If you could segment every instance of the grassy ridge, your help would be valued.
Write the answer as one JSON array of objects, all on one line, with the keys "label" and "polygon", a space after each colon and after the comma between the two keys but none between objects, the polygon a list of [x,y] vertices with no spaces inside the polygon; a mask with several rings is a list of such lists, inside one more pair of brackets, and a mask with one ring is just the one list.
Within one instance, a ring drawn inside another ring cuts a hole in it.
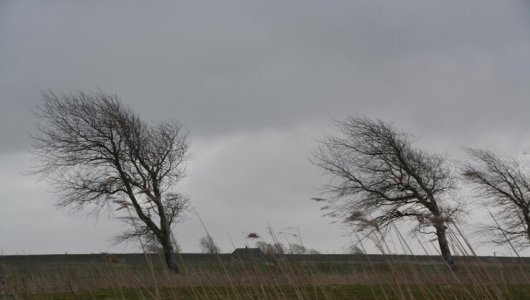
[{"label": "grassy ridge", "polygon": [[[453,286],[426,286],[425,288],[433,291],[429,296],[415,286],[401,286],[400,290],[407,290],[406,294],[396,291],[395,287],[384,286],[382,290],[375,286],[361,285],[329,285],[317,290],[312,286],[301,287],[297,289],[290,287],[267,287],[258,289],[254,287],[244,286],[231,289],[223,286],[219,287],[188,287],[162,288],[158,290],[158,299],[232,299],[236,298],[245,299],[360,299],[398,299],[402,298],[433,299],[481,299],[484,294],[474,291],[469,294],[463,292],[464,289],[473,290],[470,286],[457,287]],[[88,291],[77,293],[63,293],[51,295],[32,295],[22,296],[22,298],[45,300],[52,299],[58,300],[93,299],[147,299],[156,297],[157,291],[153,289],[105,289],[107,290]],[[502,292],[501,297],[505,299],[523,300],[530,298],[530,285],[512,285],[509,289]],[[494,288],[490,287],[487,293],[494,294]]]},{"label": "grassy ridge", "polygon": [[364,256],[357,256],[355,260],[341,260],[331,259],[320,261],[310,258],[303,260],[299,257],[283,256],[243,260],[227,260],[225,255],[187,261],[182,261],[184,276],[168,273],[157,256],[136,256],[136,260],[116,260],[101,254],[97,260],[81,259],[77,262],[69,257],[70,261],[42,260],[31,257],[27,264],[0,259],[0,265],[4,265],[0,273],[0,298],[31,299],[530,299],[530,267],[525,260],[503,259],[495,260],[472,257],[457,259],[457,269],[451,270],[437,259],[427,260],[421,257],[385,256]]}]

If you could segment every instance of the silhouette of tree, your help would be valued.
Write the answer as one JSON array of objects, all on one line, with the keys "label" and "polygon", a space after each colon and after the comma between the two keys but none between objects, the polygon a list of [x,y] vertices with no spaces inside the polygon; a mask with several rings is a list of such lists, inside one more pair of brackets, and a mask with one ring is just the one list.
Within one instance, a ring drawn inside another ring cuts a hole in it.
[{"label": "silhouette of tree", "polygon": [[183,133],[181,125],[175,121],[168,121],[152,126],[142,121],[136,113],[122,104],[118,97],[100,93],[57,94],[50,91],[42,93],[43,101],[36,113],[39,119],[38,133],[34,138],[34,149],[39,158],[39,167],[35,172],[52,180],[62,199],[57,204],[79,209],[89,207],[98,213],[102,208],[127,209],[131,215],[121,218],[132,226],[132,230],[122,234],[121,239],[142,238],[155,239],[162,247],[167,266],[174,272],[179,273],[173,246],[172,226],[180,221],[181,217],[187,206],[187,198],[173,191],[176,185],[184,175],[184,166],[189,146],[187,134]]},{"label": "silhouette of tree", "polygon": [[447,264],[452,265],[453,261],[446,233],[448,223],[459,208],[452,207],[446,196],[455,189],[455,181],[443,158],[435,154],[431,154],[414,147],[412,138],[407,134],[398,130],[391,124],[366,118],[349,116],[346,120],[336,123],[339,134],[327,136],[320,141],[320,146],[313,156],[312,162],[332,177],[323,190],[328,193],[330,202],[338,214],[362,229],[370,227],[380,230],[398,220],[412,220],[416,222],[418,230],[433,228],[443,257]]},{"label": "silhouette of tree", "polygon": [[504,158],[490,151],[468,148],[467,153],[472,158],[472,163],[467,163],[463,166],[462,173],[463,177],[466,181],[474,186],[477,197],[482,200],[481,203],[487,208],[491,208],[491,212],[495,219],[495,225],[486,226],[485,231],[493,235],[493,243],[504,245],[510,243],[522,247],[530,245],[530,176],[523,169],[518,161],[512,158]]},{"label": "silhouette of tree", "polygon": [[215,254],[216,254],[220,253],[220,249],[211,236],[209,234],[205,236],[200,238],[199,243],[200,248],[202,253]]}]

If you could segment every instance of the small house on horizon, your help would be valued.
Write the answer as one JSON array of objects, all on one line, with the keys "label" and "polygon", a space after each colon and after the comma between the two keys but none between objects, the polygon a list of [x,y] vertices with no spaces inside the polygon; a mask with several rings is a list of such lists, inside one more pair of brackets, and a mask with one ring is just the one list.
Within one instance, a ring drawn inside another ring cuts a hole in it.
[{"label": "small house on horizon", "polygon": [[250,248],[247,247],[243,248],[237,248],[233,251],[232,255],[236,257],[237,258],[244,258],[257,257],[261,257],[265,255],[259,248]]}]

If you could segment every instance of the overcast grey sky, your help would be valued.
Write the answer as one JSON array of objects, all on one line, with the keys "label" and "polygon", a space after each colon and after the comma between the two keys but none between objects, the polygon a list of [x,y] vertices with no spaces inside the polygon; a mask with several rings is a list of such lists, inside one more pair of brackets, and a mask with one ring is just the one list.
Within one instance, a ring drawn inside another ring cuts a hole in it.
[{"label": "overcast grey sky", "polygon": [[[319,205],[308,200],[325,180],[307,159],[318,138],[332,131],[331,120],[353,114],[388,120],[418,136],[420,146],[445,154],[452,159],[460,159],[462,145],[479,146],[519,157],[530,148],[530,10],[525,1],[476,0],[472,1],[209,1],[4,1],[0,5],[0,248],[4,254],[121,251],[133,251],[132,247],[112,246],[109,242],[122,225],[103,216],[96,220],[85,213],[72,213],[54,208],[55,198],[49,183],[25,174],[32,165],[28,134],[34,127],[31,110],[40,100],[39,88],[63,91],[92,91],[98,89],[117,94],[143,117],[151,121],[172,118],[180,120],[191,132],[193,157],[188,166],[189,174],[179,188],[188,195],[212,235],[226,252],[232,249],[230,237],[236,246],[243,246],[245,233],[256,232],[265,235],[268,222],[277,232],[289,227],[299,227],[306,245],[323,251],[338,252],[350,241],[342,227],[321,216]],[[197,218],[190,214],[186,222],[177,227],[177,238],[185,252],[197,251],[198,238],[204,232]]]}]

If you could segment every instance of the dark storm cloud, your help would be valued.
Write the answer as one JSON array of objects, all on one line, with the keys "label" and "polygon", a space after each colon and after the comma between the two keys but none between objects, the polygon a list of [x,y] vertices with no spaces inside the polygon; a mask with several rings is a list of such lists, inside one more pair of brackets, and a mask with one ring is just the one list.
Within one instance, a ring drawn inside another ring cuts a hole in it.
[{"label": "dark storm cloud", "polygon": [[[528,6],[520,1],[239,1],[205,2],[195,1],[139,2],[4,1],[0,3],[0,156],[2,164],[12,163],[9,158],[28,149],[27,133],[32,130],[34,118],[30,111],[40,101],[39,88],[68,91],[101,89],[118,95],[149,121],[177,117],[192,132],[194,159],[190,165],[190,176],[184,184],[202,215],[222,233],[224,221],[207,208],[214,197],[234,221],[228,231],[251,227],[256,217],[246,217],[245,212],[257,206],[262,213],[259,222],[290,223],[283,216],[281,206],[300,213],[295,223],[303,223],[316,232],[308,220],[314,217],[303,200],[313,193],[321,180],[308,163],[306,157],[316,138],[329,130],[330,118],[341,118],[348,114],[361,114],[395,121],[396,125],[416,133],[426,147],[442,152],[453,151],[463,145],[478,145],[517,154],[530,147],[528,134],[530,103],[530,43]],[[7,190],[10,198],[22,192]],[[6,176],[6,167],[0,166],[0,175]]]},{"label": "dark storm cloud", "polygon": [[[389,114],[441,129],[449,122],[455,127],[470,123],[468,115],[480,109],[485,116],[473,119],[481,124],[492,118],[521,117],[530,107],[525,79],[530,73],[528,66],[523,63],[529,50],[529,39],[525,25],[525,11],[515,2],[509,5],[492,1],[468,2],[436,2],[338,1],[333,3],[316,1],[202,3],[190,2],[127,5],[123,3],[87,4],[53,2],[4,4],[1,32],[0,78],[3,86],[2,134],[19,137],[22,129],[30,130],[31,116],[27,111],[39,97],[38,88],[62,90],[93,90],[98,88],[118,94],[149,118],[176,117],[192,128],[195,135],[224,133],[236,129],[292,125],[301,120],[314,120],[347,113]],[[20,140],[3,147],[16,147]]]}]

